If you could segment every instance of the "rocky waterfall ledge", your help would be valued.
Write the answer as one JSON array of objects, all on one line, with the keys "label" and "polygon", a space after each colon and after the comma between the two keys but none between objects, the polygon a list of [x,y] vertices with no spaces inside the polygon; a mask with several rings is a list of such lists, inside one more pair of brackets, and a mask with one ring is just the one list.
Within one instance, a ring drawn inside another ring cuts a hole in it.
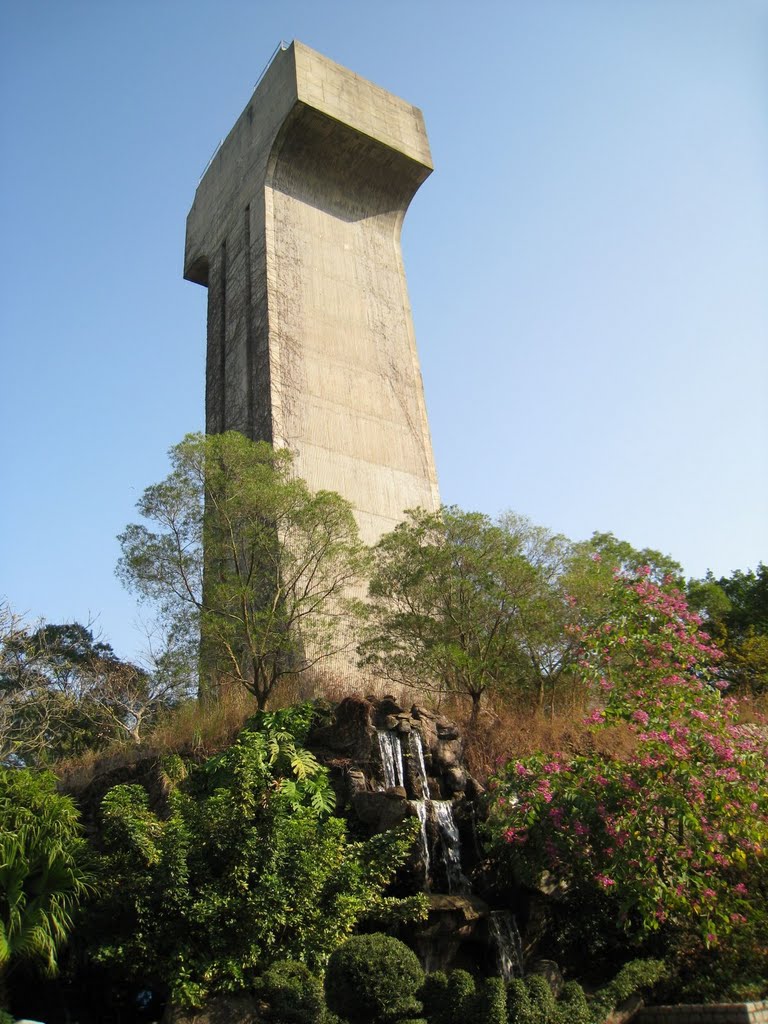
[{"label": "rocky waterfall ledge", "polygon": [[480,962],[500,970],[508,977],[522,970],[516,928],[511,917],[500,924],[499,913],[472,892],[471,875],[479,860],[474,818],[483,788],[466,772],[463,743],[458,727],[452,721],[418,704],[405,710],[392,698],[349,696],[332,708],[329,719],[312,731],[306,744],[329,770],[337,798],[338,811],[346,816],[354,833],[372,835],[392,828],[410,816],[420,819],[420,840],[394,885],[398,893],[425,891],[430,904],[429,920],[410,927],[403,937],[418,951],[427,970],[446,969],[457,966],[476,967]]}]

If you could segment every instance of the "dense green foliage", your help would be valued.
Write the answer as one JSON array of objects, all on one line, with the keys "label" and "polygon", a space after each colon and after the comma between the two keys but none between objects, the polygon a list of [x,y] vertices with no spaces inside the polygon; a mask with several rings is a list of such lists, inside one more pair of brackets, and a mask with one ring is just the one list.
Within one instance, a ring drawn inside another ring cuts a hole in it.
[{"label": "dense green foliage", "polygon": [[73,914],[90,889],[85,842],[82,838],[77,812],[71,800],[57,793],[54,775],[26,770],[0,768],[0,978],[19,961],[34,961],[50,974],[56,971],[58,953],[73,925]]},{"label": "dense green foliage", "polygon": [[205,693],[232,682],[252,691],[262,710],[280,677],[303,670],[351,644],[349,637],[339,630],[340,608],[346,589],[359,580],[367,561],[350,504],[331,491],[311,492],[304,481],[292,476],[290,452],[273,450],[266,442],[254,442],[235,431],[216,435],[189,435],[169,452],[173,470],[165,480],[146,489],[137,506],[142,516],[158,526],[154,531],[143,525],[130,524],[119,538],[122,549],[117,575],[133,590],[156,605],[169,635],[185,638],[194,647],[199,632],[204,654],[201,685]]},{"label": "dense green foliage", "polygon": [[378,542],[370,585],[370,603],[365,606],[366,626],[360,651],[363,663],[391,679],[469,696],[475,721],[485,692],[502,694],[539,693],[546,678],[558,676],[564,666],[562,616],[565,607],[559,585],[565,559],[565,542],[512,515],[493,521],[487,516],[448,507],[433,513],[412,509],[404,522]]},{"label": "dense green foliage", "polygon": [[325,979],[326,1000],[330,1009],[353,1024],[384,1024],[416,1016],[422,1008],[415,995],[424,982],[424,973],[414,952],[397,939],[380,933],[353,936],[335,950],[329,959]]},{"label": "dense green foliage", "polygon": [[[109,791],[103,802],[105,858],[103,870],[111,884],[93,924],[101,939],[98,957],[140,977],[156,979],[179,1005],[198,1005],[210,992],[243,990],[274,960],[289,958],[321,970],[333,949],[366,914],[390,920],[421,913],[421,897],[399,900],[383,895],[387,883],[412,846],[417,821],[360,844],[348,841],[344,821],[329,814],[334,802],[326,771],[301,744],[312,714],[306,705],[257,717],[228,750],[204,763],[171,790],[165,816],[149,810],[147,793],[139,786],[118,786]],[[183,774],[179,760],[167,770],[178,778]]]},{"label": "dense green foliage", "polygon": [[448,973],[434,972],[427,976],[420,994],[429,1024],[507,1024],[507,988],[502,978],[494,977],[477,980],[465,970],[455,969]]},{"label": "dense green foliage", "polygon": [[725,657],[721,667],[723,675],[737,690],[754,695],[768,694],[768,567],[761,563],[755,571],[736,571],[729,577],[722,577],[717,581],[711,573],[702,580],[689,582],[688,594],[693,606],[700,610],[705,617],[707,627],[724,651]]},{"label": "dense green foliage", "polygon": [[623,1002],[636,993],[650,989],[666,976],[668,968],[662,961],[650,959],[630,961],[623,967],[612,981],[598,990],[590,1007],[590,1011],[594,1024],[600,1024]]},{"label": "dense green foliage", "polygon": [[266,1017],[273,1024],[319,1024],[325,1016],[325,1003],[322,983],[309,969],[305,964],[294,961],[284,960],[273,963],[256,983],[256,990],[260,999],[267,1003]]},{"label": "dense green foliage", "polygon": [[570,973],[600,985],[631,955],[665,957],[632,961],[589,999],[573,980],[555,997],[544,977],[480,979],[462,970],[424,976],[414,952],[387,934],[352,934],[426,915],[425,897],[393,898],[388,887],[418,838],[418,819],[358,843],[335,809],[328,773],[304,746],[314,711],[305,705],[265,714],[279,680],[351,645],[338,626],[349,610],[344,596],[370,565],[348,503],[292,478],[290,455],[230,434],[188,437],[172,451],[171,476],[145,491],[138,508],[158,529],[130,525],[122,536],[121,578],[157,606],[165,639],[151,671],[125,662],[80,624],[27,626],[0,607],[0,761],[0,848],[0,989],[14,966],[27,961],[54,972],[76,910],[91,886],[75,807],[56,793],[54,777],[27,771],[129,737],[137,743],[189,688],[201,637],[204,697],[233,683],[252,692],[262,710],[223,752],[199,765],[168,755],[160,787],[114,785],[103,798],[93,857],[100,883],[86,913],[72,967],[123,990],[123,1007],[143,988],[179,1007],[196,1007],[217,994],[250,993],[259,1020],[287,1024],[600,1024],[621,1000],[664,979],[670,998],[760,997],[768,992],[764,958],[768,949],[768,740],[731,692],[759,698],[768,689],[768,568],[689,582],[685,605],[680,564],[652,548],[640,550],[606,532],[577,545],[510,514],[497,519],[452,508],[414,512],[376,547],[360,655],[363,664],[390,679],[471,701],[470,738],[483,742],[482,704],[551,711],[580,706],[588,716],[561,747],[542,741],[538,754],[502,761],[491,791],[483,868],[488,887],[546,892],[549,925],[539,944]]}]

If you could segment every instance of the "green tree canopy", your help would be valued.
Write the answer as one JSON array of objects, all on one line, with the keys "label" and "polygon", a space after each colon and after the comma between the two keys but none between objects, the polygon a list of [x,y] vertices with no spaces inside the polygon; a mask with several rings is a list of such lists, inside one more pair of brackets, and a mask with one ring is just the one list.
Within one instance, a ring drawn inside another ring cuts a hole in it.
[{"label": "green tree canopy", "polygon": [[158,528],[132,524],[119,536],[123,552],[116,572],[126,585],[155,603],[174,635],[201,636],[203,656],[201,688],[203,693],[233,681],[248,688],[263,709],[281,675],[306,669],[350,645],[344,629],[344,597],[364,572],[366,559],[350,504],[334,492],[311,492],[305,482],[292,476],[292,456],[263,442],[253,442],[235,431],[216,436],[189,435],[170,451],[172,471],[165,480],[146,489],[137,506],[142,515]]},{"label": "green tree canopy", "polygon": [[554,585],[563,566],[562,541],[510,514],[495,522],[485,515],[446,506],[435,513],[412,509],[403,523],[381,539],[375,550],[364,637],[359,649],[363,663],[392,679],[462,694],[472,699],[472,721],[476,720],[483,694],[489,691],[513,693],[539,686],[542,675],[559,673],[562,666],[561,631],[552,628],[561,611]]},{"label": "green tree canopy", "polygon": [[768,566],[759,563],[756,570],[736,570],[728,577],[715,578],[711,571],[703,579],[689,581],[687,592],[691,605],[700,611],[708,629],[723,648],[725,657],[721,670],[736,689],[756,695],[768,692]]},{"label": "green tree canopy", "polygon": [[0,610],[0,760],[13,765],[42,766],[62,757],[81,754],[85,749],[98,749],[114,739],[129,737],[139,743],[143,727],[179,696],[183,686],[159,659],[151,671],[117,657],[109,644],[95,637],[91,628],[78,623],[26,625],[6,607]]},{"label": "green tree canopy", "polygon": [[615,568],[628,575],[646,567],[650,568],[650,578],[660,585],[666,577],[680,587],[683,583],[683,567],[672,557],[650,548],[637,549],[628,542],[619,539],[611,532],[603,532],[595,531],[585,546],[593,553],[598,554],[611,570]]}]

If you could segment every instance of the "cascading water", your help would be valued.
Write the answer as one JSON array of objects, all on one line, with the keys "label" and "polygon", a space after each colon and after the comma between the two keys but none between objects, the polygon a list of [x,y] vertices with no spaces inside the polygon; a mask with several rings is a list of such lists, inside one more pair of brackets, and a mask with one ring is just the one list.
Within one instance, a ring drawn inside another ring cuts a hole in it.
[{"label": "cascading water", "polygon": [[428,808],[426,800],[418,800],[412,802],[419,818],[421,829],[421,836],[422,852],[424,865],[425,889],[428,891],[430,887],[430,881],[429,877],[430,869],[430,862],[429,845],[427,829]]},{"label": "cascading water", "polygon": [[508,911],[492,911],[488,920],[490,933],[496,944],[500,972],[506,982],[515,977],[522,978],[524,974],[522,940],[514,916]]},{"label": "cascading water", "polygon": [[450,894],[467,894],[470,890],[470,885],[461,868],[460,839],[450,801],[436,801],[432,804],[439,831],[448,883],[448,890]]},{"label": "cascading water", "polygon": [[422,799],[428,801],[430,798],[430,791],[421,738],[418,732],[412,730],[409,735],[409,750],[417,765],[418,769],[418,776],[422,791]]},{"label": "cascading water", "polygon": [[392,731],[384,729],[378,729],[377,734],[385,780],[385,788],[404,787],[404,772],[402,748],[398,736]]},{"label": "cascading water", "polygon": [[430,864],[427,827],[426,823],[431,811],[437,826],[446,872],[449,894],[467,894],[470,890],[470,885],[461,868],[460,839],[453,812],[451,801],[431,801],[430,791],[421,738],[418,732],[414,730],[409,735],[409,750],[418,770],[417,774],[422,791],[422,800],[413,801],[422,824],[422,839],[426,869],[428,879]]},{"label": "cascading water", "polygon": [[[407,790],[412,811],[418,816],[420,827],[421,860],[424,870],[424,890],[430,892],[433,873],[439,864],[445,871],[448,893],[457,896],[471,896],[471,884],[462,871],[461,840],[454,814],[453,800],[432,800],[422,739],[419,730],[412,725],[406,741],[396,729],[376,729],[384,784],[377,787],[381,790],[401,787]],[[496,948],[499,971],[505,980],[524,977],[522,943],[515,919],[509,911],[492,911],[488,917],[488,933]],[[451,963],[460,939],[446,940],[425,934],[420,954],[428,971]],[[403,747],[407,744],[405,752],[409,757],[407,773]]]}]

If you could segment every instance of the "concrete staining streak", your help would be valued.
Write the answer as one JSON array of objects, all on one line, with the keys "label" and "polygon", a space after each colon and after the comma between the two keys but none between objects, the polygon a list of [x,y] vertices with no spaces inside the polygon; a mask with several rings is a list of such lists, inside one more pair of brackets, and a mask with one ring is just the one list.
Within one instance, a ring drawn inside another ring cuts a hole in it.
[{"label": "concrete staining streak", "polygon": [[275,56],[247,106],[201,179],[187,223],[185,277],[209,288],[206,423],[207,432],[235,429],[294,451],[296,472],[314,489],[334,489],[352,502],[364,541],[372,543],[398,523],[407,507],[438,508],[439,495],[400,247],[401,225],[411,198],[433,168],[421,111],[295,41]]}]

